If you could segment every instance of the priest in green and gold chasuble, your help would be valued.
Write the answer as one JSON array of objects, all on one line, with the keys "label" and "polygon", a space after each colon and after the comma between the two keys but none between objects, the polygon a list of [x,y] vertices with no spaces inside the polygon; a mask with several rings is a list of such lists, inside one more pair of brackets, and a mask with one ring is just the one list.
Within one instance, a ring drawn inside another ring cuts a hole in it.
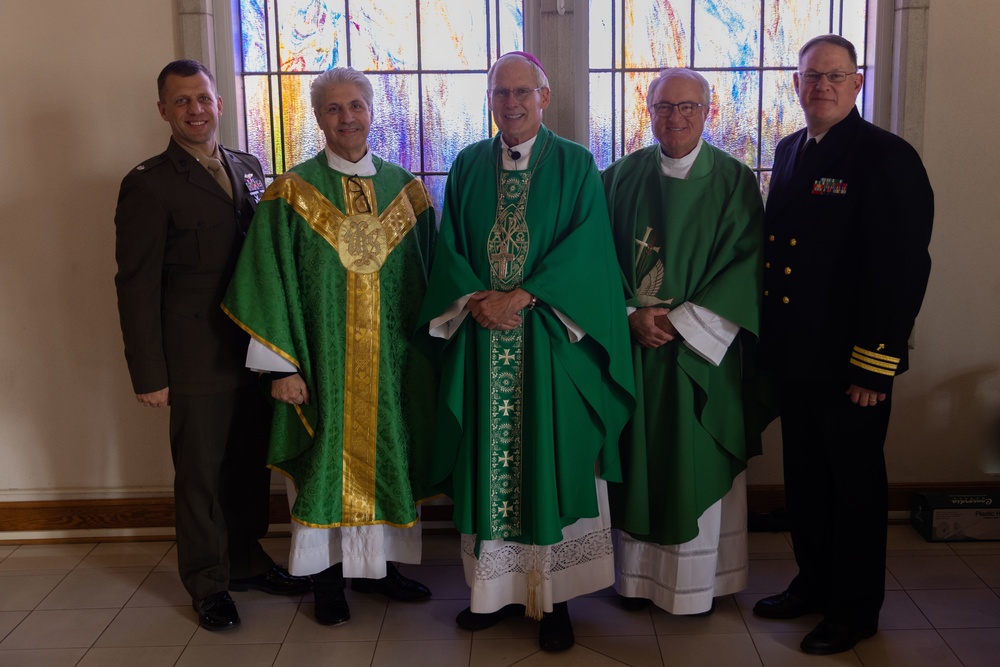
[{"label": "priest in green and gold chasuble", "polygon": [[268,465],[288,477],[293,532],[289,570],[314,575],[318,621],[331,624],[347,621],[349,615],[343,595],[344,577],[375,580],[354,589],[382,591],[397,600],[428,596],[429,590],[401,576],[391,562],[420,563],[422,543],[417,503],[434,495],[428,477],[436,394],[434,371],[414,340],[436,235],[433,211],[423,183],[407,171],[372,154],[366,143],[372,115],[372,87],[362,73],[339,67],[322,74],[313,85],[312,100],[316,118],[328,141],[324,151],[276,178],[262,198],[222,307],[252,337],[247,365],[270,376],[274,410]]},{"label": "priest in green and gold chasuble", "polygon": [[647,103],[656,144],[631,153],[612,164],[603,174],[619,263],[625,278],[638,405],[620,443],[624,483],[610,485],[617,576],[615,586],[628,609],[653,603],[675,615],[711,613],[714,597],[734,593],[746,587],[748,568],[745,477],[748,458],[759,452],[761,427],[748,390],[760,319],[763,205],[756,177],[746,165],[704,141],[702,135],[711,107],[711,88],[702,75],[687,69],[664,70],[650,85]]},{"label": "priest in green and gold chasuble", "polygon": [[439,241],[421,321],[429,324],[431,335],[446,339],[432,471],[435,484],[454,500],[454,522],[461,533],[467,581],[472,589],[470,608],[458,615],[457,623],[465,629],[484,629],[512,612],[541,618],[540,639],[542,649],[561,650],[573,645],[566,600],[610,585],[614,579],[605,480],[619,480],[618,437],[635,404],[626,313],[601,182],[593,157],[585,148],[556,136],[540,123],[550,93],[546,76],[534,56],[518,52],[502,56],[489,71],[489,103],[500,134],[462,149],[452,166],[447,182]]}]

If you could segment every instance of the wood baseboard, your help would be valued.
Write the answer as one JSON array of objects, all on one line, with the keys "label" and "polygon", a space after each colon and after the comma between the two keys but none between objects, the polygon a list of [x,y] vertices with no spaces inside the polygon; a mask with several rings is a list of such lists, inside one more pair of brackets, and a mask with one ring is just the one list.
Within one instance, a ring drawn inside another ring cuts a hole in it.
[{"label": "wood baseboard", "polygon": [[[4,541],[4,532],[37,532],[54,531],[174,528],[174,498],[130,498],[126,499],[95,499],[13,502],[0,503],[0,542]],[[1000,492],[1000,484],[992,483],[966,482],[958,483],[894,484],[889,486],[889,511],[909,511],[912,494],[916,492],[966,492],[983,491]],[[748,508],[750,512],[765,514],[784,507],[783,485],[753,485],[748,487]],[[286,524],[290,521],[286,495],[273,494],[270,503],[270,520],[272,524]],[[424,522],[449,522],[452,516],[452,505],[426,505],[421,509]],[[66,538],[55,541],[74,541],[78,538]],[[125,540],[138,538],[116,538]]]}]

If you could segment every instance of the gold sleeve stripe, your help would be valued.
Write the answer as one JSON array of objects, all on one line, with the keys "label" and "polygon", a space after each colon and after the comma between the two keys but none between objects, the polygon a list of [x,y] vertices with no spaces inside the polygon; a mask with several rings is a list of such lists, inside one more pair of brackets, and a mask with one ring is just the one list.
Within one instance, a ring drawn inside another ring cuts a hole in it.
[{"label": "gold sleeve stripe", "polygon": [[902,360],[900,358],[884,355],[856,346],[855,345],[854,351],[873,359],[876,359],[897,364]]},{"label": "gold sleeve stripe", "polygon": [[881,368],[864,363],[854,358],[849,361],[854,365],[855,365],[865,370],[892,377],[895,375],[895,371]]},{"label": "gold sleeve stripe", "polygon": [[340,226],[347,216],[337,208],[313,186],[294,173],[285,173],[278,177],[265,192],[262,201],[284,199],[293,209],[300,216],[336,250],[338,245],[337,239]]},{"label": "gold sleeve stripe", "polygon": [[898,364],[876,360],[857,353],[852,354],[852,359],[855,359],[861,362],[895,371],[898,367]]}]

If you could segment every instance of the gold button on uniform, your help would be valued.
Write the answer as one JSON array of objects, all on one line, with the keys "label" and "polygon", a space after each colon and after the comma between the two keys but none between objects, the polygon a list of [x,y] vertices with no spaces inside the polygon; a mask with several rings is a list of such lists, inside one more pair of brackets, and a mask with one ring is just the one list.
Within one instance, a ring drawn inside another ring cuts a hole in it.
[{"label": "gold button on uniform", "polygon": [[796,246],[797,244],[797,240],[794,238],[792,238],[789,242],[790,246]]},{"label": "gold button on uniform", "polygon": [[768,240],[773,242],[775,240],[775,236],[773,234],[769,236]]},{"label": "gold button on uniform", "polygon": [[771,265],[770,266],[770,262],[765,262],[765,268],[769,269]]},{"label": "gold button on uniform", "polygon": [[763,294],[765,295],[763,296],[769,296],[769,292],[768,290],[764,290]]},{"label": "gold button on uniform", "polygon": [[789,267],[785,267],[784,271],[785,275],[789,275],[792,273],[792,269]]},{"label": "gold button on uniform", "polygon": [[790,299],[786,296],[787,297],[782,297],[782,303],[784,304],[788,304],[790,301]]}]

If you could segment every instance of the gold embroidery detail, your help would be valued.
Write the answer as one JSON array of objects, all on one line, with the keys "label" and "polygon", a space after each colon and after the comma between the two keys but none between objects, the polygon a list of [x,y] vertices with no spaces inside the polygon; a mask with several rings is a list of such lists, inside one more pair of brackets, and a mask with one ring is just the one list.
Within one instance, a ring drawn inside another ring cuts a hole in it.
[{"label": "gold embroidery detail", "polygon": [[860,362],[892,370],[896,370],[899,364],[877,360],[855,352],[852,355],[852,359],[856,359]]},{"label": "gold embroidery detail", "polygon": [[337,241],[338,229],[346,216],[313,186],[294,173],[285,173],[278,177],[266,191],[261,201],[284,199],[300,217],[304,219],[310,227],[324,238],[334,249],[338,248]]}]

